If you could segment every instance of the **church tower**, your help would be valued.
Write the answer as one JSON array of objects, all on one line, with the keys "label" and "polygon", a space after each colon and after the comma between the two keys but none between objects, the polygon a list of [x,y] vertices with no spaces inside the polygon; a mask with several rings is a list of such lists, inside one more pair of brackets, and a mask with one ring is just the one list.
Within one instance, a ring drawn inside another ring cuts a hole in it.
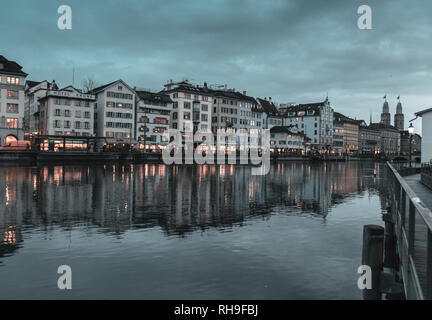
[{"label": "church tower", "polygon": [[400,95],[398,98],[398,103],[396,109],[396,113],[394,117],[394,125],[399,131],[403,131],[404,129],[404,116],[402,108],[402,105],[400,101]]},{"label": "church tower", "polygon": [[384,100],[383,108],[381,116],[381,123],[385,124],[386,125],[390,125],[391,117],[389,110],[389,105],[387,101],[386,100],[386,96],[384,96]]}]

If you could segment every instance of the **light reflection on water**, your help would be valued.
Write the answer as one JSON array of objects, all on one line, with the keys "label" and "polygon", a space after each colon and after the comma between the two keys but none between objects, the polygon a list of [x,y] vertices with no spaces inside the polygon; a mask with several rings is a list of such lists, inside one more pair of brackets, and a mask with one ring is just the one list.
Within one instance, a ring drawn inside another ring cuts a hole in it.
[{"label": "light reflection on water", "polygon": [[[267,176],[252,176],[248,166],[171,166],[142,164],[126,165],[20,167],[1,168],[0,190],[3,194],[0,199],[0,298],[62,298],[203,299],[328,299],[362,298],[356,286],[357,268],[360,264],[362,226],[371,223],[382,224],[380,214],[384,204],[384,165],[373,163],[327,163],[313,164],[293,162],[273,165]],[[57,289],[57,267],[62,264],[71,265],[73,272],[73,290],[65,292]],[[378,179],[372,176],[374,167],[378,173]]]}]

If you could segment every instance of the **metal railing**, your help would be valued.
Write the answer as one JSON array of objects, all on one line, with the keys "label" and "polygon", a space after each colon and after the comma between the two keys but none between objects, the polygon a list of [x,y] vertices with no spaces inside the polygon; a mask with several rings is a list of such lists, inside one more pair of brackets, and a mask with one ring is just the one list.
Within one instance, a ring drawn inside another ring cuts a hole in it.
[{"label": "metal railing", "polygon": [[389,194],[391,209],[395,225],[400,261],[400,268],[404,284],[405,292],[407,299],[432,299],[432,211],[422,204],[419,198],[412,189],[393,166],[388,162],[389,175],[390,181],[389,186],[390,190]]},{"label": "metal railing", "polygon": [[421,166],[421,173],[432,177],[432,164],[423,163]]}]

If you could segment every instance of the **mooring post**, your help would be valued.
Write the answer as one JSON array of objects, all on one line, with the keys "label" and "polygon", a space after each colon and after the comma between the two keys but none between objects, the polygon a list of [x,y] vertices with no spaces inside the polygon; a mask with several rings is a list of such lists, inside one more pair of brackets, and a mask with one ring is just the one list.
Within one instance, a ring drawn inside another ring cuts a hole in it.
[{"label": "mooring post", "polygon": [[362,264],[371,267],[372,276],[371,274],[372,282],[372,289],[363,289],[363,296],[364,300],[382,300],[382,295],[380,285],[380,281],[381,273],[383,269],[383,254],[384,232],[384,228],[380,226],[376,225],[365,225],[363,232],[363,241]]}]

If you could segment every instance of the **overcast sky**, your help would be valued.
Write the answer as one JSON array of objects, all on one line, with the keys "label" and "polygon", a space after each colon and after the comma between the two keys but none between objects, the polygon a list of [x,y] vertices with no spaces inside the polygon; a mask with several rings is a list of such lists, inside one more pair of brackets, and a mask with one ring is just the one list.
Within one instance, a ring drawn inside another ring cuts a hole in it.
[{"label": "overcast sky", "polygon": [[[75,68],[75,86],[80,87],[84,78],[90,75],[99,85],[121,78],[131,86],[160,90],[168,79],[179,80],[185,78],[192,79],[195,83],[224,84],[255,97],[272,97],[274,101],[304,103],[324,100],[327,93],[334,109],[349,116],[369,120],[370,111],[378,122],[383,102],[382,96],[387,95],[393,117],[397,102],[396,98],[399,94],[404,107],[406,127],[416,111],[432,106],[432,94],[430,90],[432,81],[432,18],[432,1],[424,0],[359,1],[355,0],[314,1],[302,0],[60,0],[2,1],[0,17],[2,36],[0,54],[21,64],[29,79],[38,81],[55,79],[62,87],[72,83],[72,69]],[[57,27],[57,8],[64,3],[72,7],[73,29],[61,31]],[[364,4],[371,5],[373,30],[359,30],[357,26],[357,8]],[[415,121],[415,127],[420,128],[420,121]]]}]

